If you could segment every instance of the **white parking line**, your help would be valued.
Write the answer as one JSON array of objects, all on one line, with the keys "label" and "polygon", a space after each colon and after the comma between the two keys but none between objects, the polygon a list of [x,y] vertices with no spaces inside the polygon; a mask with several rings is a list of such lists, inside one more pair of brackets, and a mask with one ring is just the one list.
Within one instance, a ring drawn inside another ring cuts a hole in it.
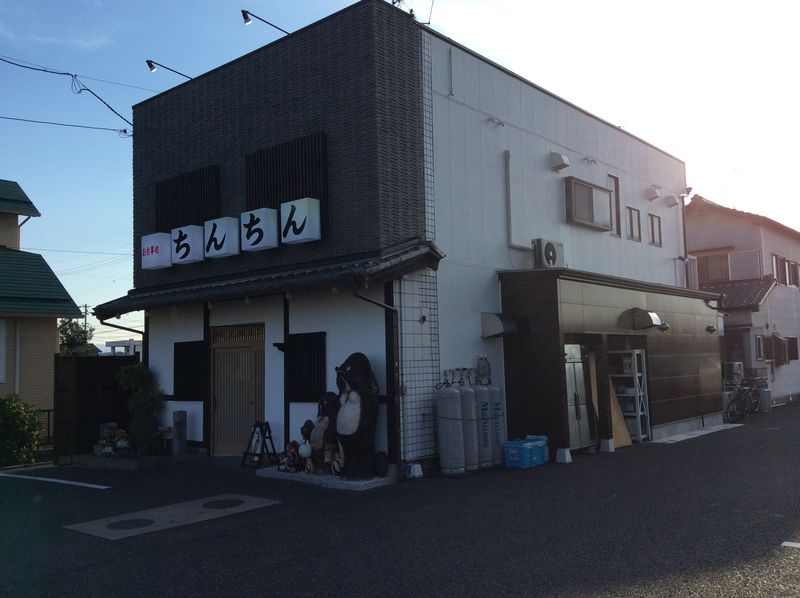
[{"label": "white parking line", "polygon": [[29,480],[41,481],[74,486],[83,487],[101,490],[106,490],[112,488],[109,486],[66,480],[52,478],[32,476],[3,473],[0,473],[0,477],[5,477]]},{"label": "white parking line", "polygon": [[800,548],[800,543],[785,541],[787,542],[783,542],[781,546],[783,547],[796,548]]},{"label": "white parking line", "polygon": [[237,494],[227,494],[194,500],[92,521],[65,526],[68,529],[96,536],[110,540],[117,540],[139,535],[210,520],[251,510],[280,504],[279,501]]},{"label": "white parking line", "polygon": [[742,426],[744,424],[722,424],[710,427],[662,438],[654,441],[656,443],[672,444],[704,435],[725,430]]}]

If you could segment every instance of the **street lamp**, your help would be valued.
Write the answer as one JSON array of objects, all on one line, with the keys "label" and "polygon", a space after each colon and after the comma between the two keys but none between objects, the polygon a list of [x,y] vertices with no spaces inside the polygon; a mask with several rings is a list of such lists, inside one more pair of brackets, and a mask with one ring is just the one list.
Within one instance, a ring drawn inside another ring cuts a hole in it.
[{"label": "street lamp", "polygon": [[263,22],[268,25],[288,35],[289,32],[247,10],[243,9],[241,11],[243,20],[245,25],[251,25],[252,21],[251,17]]},{"label": "street lamp", "polygon": [[194,79],[193,78],[183,73],[149,59],[147,59],[146,63],[150,71],[151,72],[155,72],[159,66],[167,70],[182,76],[190,80]]}]

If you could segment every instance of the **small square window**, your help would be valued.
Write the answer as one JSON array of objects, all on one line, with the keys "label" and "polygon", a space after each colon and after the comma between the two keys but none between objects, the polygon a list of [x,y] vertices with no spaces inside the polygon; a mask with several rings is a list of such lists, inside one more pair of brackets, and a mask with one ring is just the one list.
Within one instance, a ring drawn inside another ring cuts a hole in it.
[{"label": "small square window", "polygon": [[773,274],[777,282],[782,285],[787,285],[788,281],[788,271],[786,258],[773,254],[772,258],[773,266]]},{"label": "small square window", "polygon": [[565,182],[566,212],[567,222],[594,229],[609,231],[613,230],[612,205],[612,191],[580,180],[573,177],[566,177]]},{"label": "small square window", "polygon": [[650,244],[655,246],[662,247],[661,222],[661,217],[653,214],[648,214],[649,219],[650,239]]},{"label": "small square window", "polygon": [[729,254],[719,254],[717,255],[708,255],[698,256],[698,274],[700,282],[712,282],[727,281],[730,279]]},{"label": "small square window", "polygon": [[628,239],[636,241],[641,241],[641,233],[640,210],[631,207],[627,207],[628,233]]},{"label": "small square window", "polygon": [[760,361],[764,360],[764,344],[763,340],[764,340],[762,335],[755,335],[755,352],[756,360]]},{"label": "small square window", "polygon": [[789,361],[797,360],[800,358],[798,354],[798,341],[797,337],[787,337],[788,349],[788,357]]}]

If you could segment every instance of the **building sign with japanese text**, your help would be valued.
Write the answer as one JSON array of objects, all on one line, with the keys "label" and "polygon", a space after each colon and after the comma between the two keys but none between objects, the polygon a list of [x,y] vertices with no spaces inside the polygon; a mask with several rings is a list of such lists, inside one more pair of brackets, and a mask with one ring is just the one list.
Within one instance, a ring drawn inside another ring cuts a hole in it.
[{"label": "building sign with japanese text", "polygon": [[244,212],[238,217],[223,217],[205,222],[201,225],[188,225],[172,229],[169,233],[154,233],[141,236],[141,267],[145,270],[165,268],[175,264],[187,264],[200,262],[207,258],[217,258],[238,255],[240,251],[253,252],[276,248],[281,244],[295,244],[321,240],[320,201],[313,198],[303,198],[281,204],[280,210],[264,208]]}]

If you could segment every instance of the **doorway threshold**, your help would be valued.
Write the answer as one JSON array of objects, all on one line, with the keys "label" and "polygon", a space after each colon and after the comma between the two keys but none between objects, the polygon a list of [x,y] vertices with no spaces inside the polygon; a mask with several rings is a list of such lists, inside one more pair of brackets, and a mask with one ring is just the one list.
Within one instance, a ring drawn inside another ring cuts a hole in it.
[{"label": "doorway threshold", "polygon": [[256,475],[262,477],[309,484],[325,488],[353,491],[363,491],[395,484],[396,480],[391,471],[385,476],[361,480],[349,480],[336,476],[324,474],[308,474],[304,472],[290,472],[280,471],[275,467],[267,467],[256,470]]}]

